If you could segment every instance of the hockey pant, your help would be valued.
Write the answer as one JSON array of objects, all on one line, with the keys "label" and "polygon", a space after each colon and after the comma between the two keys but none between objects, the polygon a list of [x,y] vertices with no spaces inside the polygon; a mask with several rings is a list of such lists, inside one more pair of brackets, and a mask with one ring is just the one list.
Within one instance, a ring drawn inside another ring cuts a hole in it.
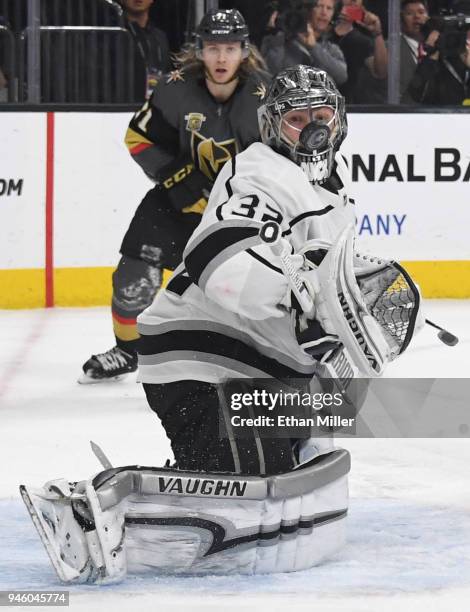
[{"label": "hockey pant", "polygon": [[197,471],[228,472],[246,474],[275,474],[288,471],[294,467],[292,444],[290,439],[260,437],[256,427],[244,432],[244,436],[235,438],[230,432],[230,416],[222,385],[216,385],[199,381],[186,380],[163,384],[143,384],[150,407],[159,417],[170,441],[178,469]]},{"label": "hockey pant", "polygon": [[344,544],[348,497],[347,477],[350,467],[349,452],[338,449],[317,457],[293,471],[270,477],[191,472],[168,468],[123,467],[106,470],[90,480],[74,483],[62,480],[48,482],[41,489],[20,488],[24,501],[60,579],[65,582],[90,582],[104,584],[122,581],[127,573],[180,574],[256,574],[297,571],[310,568],[338,551]]}]

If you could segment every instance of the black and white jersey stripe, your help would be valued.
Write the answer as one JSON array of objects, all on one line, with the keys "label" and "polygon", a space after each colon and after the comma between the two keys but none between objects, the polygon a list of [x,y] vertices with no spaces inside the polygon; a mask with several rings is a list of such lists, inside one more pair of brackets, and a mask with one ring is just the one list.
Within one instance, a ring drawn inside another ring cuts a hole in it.
[{"label": "black and white jersey stripe", "polygon": [[208,279],[214,270],[234,255],[252,247],[261,244],[261,240],[259,236],[260,224],[256,222],[228,219],[211,225],[189,244],[184,253],[184,264],[192,280],[203,290]]},{"label": "black and white jersey stripe", "polygon": [[[254,377],[270,377],[282,380],[311,377],[315,371],[315,365],[313,361],[303,363],[272,346],[260,345],[248,334],[227,325],[205,320],[178,320],[154,325],[139,323],[138,330],[141,335],[139,347],[139,366],[169,366],[168,372],[173,371],[175,362],[197,362],[205,364],[208,369],[218,366],[239,375]],[[164,371],[165,367],[159,368]]]}]

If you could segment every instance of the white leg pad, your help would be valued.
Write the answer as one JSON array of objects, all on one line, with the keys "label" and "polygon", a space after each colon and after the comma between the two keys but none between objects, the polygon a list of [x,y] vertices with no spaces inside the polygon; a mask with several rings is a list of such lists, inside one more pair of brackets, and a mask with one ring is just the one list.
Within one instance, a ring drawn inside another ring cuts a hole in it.
[{"label": "white leg pad", "polygon": [[[338,551],[344,543],[348,496],[347,475],[351,466],[348,451],[337,449],[312,459],[292,472],[268,477],[183,472],[169,468],[117,468],[106,470],[85,483],[80,483],[75,492],[54,493],[44,487],[38,495],[22,493],[29,510],[59,576],[65,582],[84,580],[105,585],[122,580],[127,573],[204,574],[255,574],[298,571],[312,567]],[[82,504],[80,516],[73,502]]]},{"label": "white leg pad", "polygon": [[102,510],[92,481],[87,481],[86,490],[89,507],[92,512],[96,530],[93,539],[93,557],[95,563],[101,563],[99,576],[96,582],[100,584],[109,584],[122,581],[127,572],[127,568],[125,548],[124,512],[122,503],[106,511]]}]

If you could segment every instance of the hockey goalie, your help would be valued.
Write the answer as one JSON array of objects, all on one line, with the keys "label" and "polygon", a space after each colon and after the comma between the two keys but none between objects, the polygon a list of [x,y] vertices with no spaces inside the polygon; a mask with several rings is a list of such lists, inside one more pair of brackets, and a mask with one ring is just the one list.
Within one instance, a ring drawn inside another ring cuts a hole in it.
[{"label": "hockey goalie", "polygon": [[[228,381],[239,381],[246,390],[254,379],[320,388],[322,376],[339,381],[344,389],[349,379],[381,376],[388,363],[405,351],[420,322],[420,293],[410,277],[397,263],[356,253],[354,238],[354,201],[349,193],[347,168],[338,150],[347,133],[344,100],[325,71],[298,65],[280,72],[273,80],[259,113],[260,139],[226,164],[215,182],[206,211],[166,289],[159,292],[152,305],[139,316],[139,374],[150,408],[157,414],[171,442],[176,464],[168,468],[109,467],[87,481],[52,480],[39,489],[21,486],[21,493],[61,581],[104,584],[122,580],[128,572],[146,571],[187,574],[291,572],[312,567],[341,549],[344,542],[348,499],[349,452],[334,446],[330,438],[293,439],[261,436],[254,425],[242,439],[231,430],[225,387]],[[226,435],[220,434],[220,422],[226,424]]]}]

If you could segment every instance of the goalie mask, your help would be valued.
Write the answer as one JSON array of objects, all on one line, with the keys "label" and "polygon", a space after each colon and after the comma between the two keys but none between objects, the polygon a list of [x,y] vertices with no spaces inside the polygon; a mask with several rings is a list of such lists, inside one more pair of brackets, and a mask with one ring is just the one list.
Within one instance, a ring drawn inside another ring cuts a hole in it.
[{"label": "goalie mask", "polygon": [[[338,91],[333,81],[325,71],[303,65],[299,65],[282,70],[274,77],[267,94],[265,104],[258,109],[258,119],[262,142],[284,155],[300,166],[312,183],[322,183],[329,177],[333,169],[335,154],[347,134],[347,124],[344,99]],[[299,123],[299,114],[304,122]]]},{"label": "goalie mask", "polygon": [[405,351],[416,329],[419,329],[421,319],[419,290],[406,271],[397,263],[353,252],[354,230],[352,224],[343,232],[315,271],[317,317],[326,331],[336,333],[362,375],[376,377],[382,374],[386,365]]},{"label": "goalie mask", "polygon": [[249,57],[249,32],[245,20],[239,11],[235,9],[211,9],[203,17],[196,31],[196,52],[199,59],[202,59],[203,41],[211,41],[224,43],[241,41],[241,45],[243,58]]}]

